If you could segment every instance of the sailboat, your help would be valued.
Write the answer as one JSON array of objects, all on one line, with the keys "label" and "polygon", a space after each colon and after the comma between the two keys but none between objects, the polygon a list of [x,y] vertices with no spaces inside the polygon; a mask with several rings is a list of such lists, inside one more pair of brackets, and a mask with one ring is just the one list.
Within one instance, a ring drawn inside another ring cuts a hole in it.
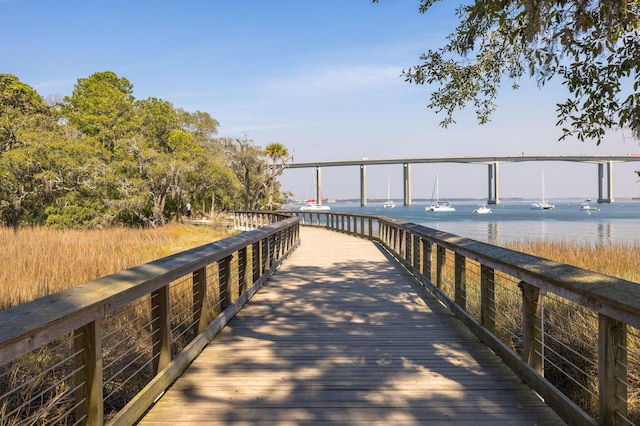
[{"label": "sailboat", "polygon": [[322,204],[322,193],[318,181],[314,176],[313,182],[319,199],[305,199],[302,205],[299,210],[302,211],[330,211],[330,206]]},{"label": "sailboat", "polygon": [[[439,181],[439,177],[436,173],[436,178],[432,195],[432,204],[424,208],[428,212],[451,212],[456,211],[452,204],[448,201],[439,201],[439,187],[438,189]],[[435,202],[433,201],[434,199],[433,195],[435,192]]]},{"label": "sailboat", "polygon": [[492,209],[487,207],[485,204],[481,204],[479,207],[473,210],[473,213],[478,214],[487,214],[492,213]]},{"label": "sailboat", "polygon": [[531,204],[531,209],[536,210],[551,210],[555,208],[555,206],[549,203],[548,204],[544,178],[544,171],[542,171],[542,200],[538,202],[535,202]]},{"label": "sailboat", "polygon": [[395,202],[390,199],[390,185],[389,176],[388,178],[387,198],[387,200],[383,205],[384,208],[395,208]]}]

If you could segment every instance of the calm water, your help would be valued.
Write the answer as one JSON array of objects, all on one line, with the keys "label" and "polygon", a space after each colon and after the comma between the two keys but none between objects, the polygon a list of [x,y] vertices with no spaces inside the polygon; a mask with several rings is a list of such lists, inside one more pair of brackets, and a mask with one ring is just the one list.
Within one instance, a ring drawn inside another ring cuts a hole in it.
[{"label": "calm water", "polygon": [[401,202],[396,201],[396,207],[392,209],[382,209],[382,202],[372,203],[366,207],[361,207],[357,204],[331,204],[331,211],[337,211],[366,214],[376,214],[401,219],[451,233],[485,242],[500,244],[513,240],[532,239],[567,240],[596,244],[609,243],[640,244],[640,201],[631,200],[617,201],[612,204],[599,204],[594,201],[588,204],[600,211],[580,211],[582,200],[550,200],[556,209],[539,211],[529,209],[531,201],[505,201],[496,206],[489,206],[493,213],[481,215],[472,212],[481,203],[477,201],[462,201],[452,202],[457,211],[449,213],[438,213],[426,212],[424,208],[428,203],[415,203],[409,207],[404,207]]}]

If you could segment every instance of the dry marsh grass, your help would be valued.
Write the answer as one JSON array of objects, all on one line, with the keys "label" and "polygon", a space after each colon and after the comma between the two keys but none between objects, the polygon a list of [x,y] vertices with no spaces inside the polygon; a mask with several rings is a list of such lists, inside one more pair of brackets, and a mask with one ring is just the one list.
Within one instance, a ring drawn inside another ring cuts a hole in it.
[{"label": "dry marsh grass", "polygon": [[65,290],[79,284],[175,253],[229,236],[233,232],[221,226],[198,226],[183,224],[172,224],[161,228],[147,229],[116,228],[104,230],[57,230],[46,228],[32,228],[22,229],[15,233],[9,228],[0,228],[0,309],[5,309],[50,294]]},{"label": "dry marsh grass", "polygon": [[[592,361],[598,358],[598,324],[597,315],[589,309],[553,296],[545,303],[545,320],[549,325],[546,331],[554,337],[548,339],[550,347],[549,356],[551,367],[545,369],[545,377],[594,417],[598,416],[598,377],[597,365]],[[551,242],[539,240],[513,242],[508,248],[634,282],[640,284],[640,244],[614,244],[596,245],[563,241]],[[638,407],[639,402],[637,391],[640,387],[640,378],[637,373],[637,362],[640,349],[636,332],[630,331],[627,343],[630,367],[627,382],[629,389],[629,406]],[[631,408],[627,416],[636,422],[640,419],[640,414]],[[564,359],[555,354],[564,354]]]},{"label": "dry marsh grass", "polygon": [[595,245],[587,243],[581,243],[570,241],[558,241],[529,240],[525,241],[514,241],[507,246],[512,249],[559,262],[567,264],[638,283],[640,283],[640,244],[601,244]]}]

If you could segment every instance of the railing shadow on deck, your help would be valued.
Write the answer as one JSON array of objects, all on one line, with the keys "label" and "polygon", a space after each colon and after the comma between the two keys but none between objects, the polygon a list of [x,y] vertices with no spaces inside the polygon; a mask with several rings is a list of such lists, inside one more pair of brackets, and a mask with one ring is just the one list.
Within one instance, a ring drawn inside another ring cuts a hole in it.
[{"label": "railing shadow on deck", "polygon": [[[291,419],[291,407],[305,407],[304,424],[336,424],[336,408],[345,400],[351,408],[365,407],[379,423],[387,419],[424,419],[424,405],[445,405],[440,419],[434,413],[431,421],[451,422],[481,418],[485,421],[493,416],[496,425],[503,419],[493,407],[500,406],[510,397],[494,392],[483,394],[483,406],[471,412],[465,410],[471,402],[464,399],[464,388],[495,370],[487,369],[484,363],[460,362],[469,348],[449,342],[427,341],[422,336],[429,333],[428,329],[438,326],[437,320],[430,318],[442,315],[406,303],[405,298],[398,296],[398,288],[392,283],[386,284],[384,290],[371,292],[371,275],[362,271],[376,271],[381,275],[387,272],[397,274],[399,267],[395,262],[382,263],[357,260],[333,263],[329,266],[302,267],[290,265],[277,276],[280,282],[304,282],[305,304],[296,303],[295,295],[283,290],[277,293],[278,306],[272,311],[273,304],[264,301],[252,307],[251,319],[244,318],[249,324],[234,321],[228,325],[230,333],[218,345],[238,344],[230,348],[223,369],[238,369],[248,375],[279,369],[286,378],[265,390],[244,394],[240,389],[257,387],[250,377],[238,384],[239,394],[231,392],[204,392],[198,388],[200,381],[192,379],[201,373],[207,378],[212,374],[196,364],[189,367],[190,378],[179,385],[178,391],[197,406],[226,407],[216,412],[216,420],[224,424],[241,421],[236,414],[254,407],[265,408],[264,423],[295,423],[297,419]],[[413,392],[399,389],[397,376],[416,377],[427,369],[436,378],[451,378],[446,385],[432,383],[440,379],[411,384]],[[334,406],[330,409],[309,405],[309,393],[316,395],[327,393]],[[361,375],[363,365],[371,367],[371,375],[352,377],[345,366],[356,362]],[[378,328],[390,328],[390,322],[399,328],[396,333],[374,337]],[[278,319],[278,327],[256,327],[255,316],[265,323]],[[269,347],[269,356],[258,354],[250,348]],[[402,407],[390,407],[389,400],[404,398]],[[446,390],[436,396],[428,391],[440,386]],[[340,340],[336,341],[330,330],[339,330]],[[370,381],[375,381],[376,392],[372,395],[371,388]],[[262,289],[271,294],[270,281]],[[380,344],[373,351],[371,338]],[[300,337],[294,344],[289,340],[290,336]],[[205,369],[216,369],[207,361]],[[226,379],[221,389],[229,387]],[[295,321],[282,321],[284,316]],[[416,289],[408,288],[402,291],[410,292]],[[420,348],[406,350],[407,346]],[[342,424],[351,423],[346,418]],[[389,281],[385,276],[380,281]],[[422,385],[424,392],[418,390]]]},{"label": "railing shadow on deck", "polygon": [[[639,284],[480,242],[406,222],[384,217],[334,212],[314,212],[290,211],[286,213],[298,217],[303,225],[320,227],[378,241],[431,293],[488,346],[562,417],[570,424],[637,424],[640,420],[640,288]],[[250,214],[239,214],[236,223],[251,222]]]},{"label": "railing shadow on deck", "polygon": [[289,216],[268,215],[260,228],[95,280],[56,294],[0,311],[0,425],[24,424],[133,424],[179,375],[271,275],[299,243],[299,221]]}]

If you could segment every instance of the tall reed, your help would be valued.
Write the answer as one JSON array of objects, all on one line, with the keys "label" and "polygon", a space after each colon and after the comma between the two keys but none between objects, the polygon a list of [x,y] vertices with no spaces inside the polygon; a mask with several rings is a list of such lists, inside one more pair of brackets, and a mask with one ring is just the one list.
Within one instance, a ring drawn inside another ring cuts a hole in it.
[{"label": "tall reed", "polygon": [[212,227],[181,224],[172,224],[164,227],[149,229],[116,228],[101,230],[57,230],[46,228],[30,228],[20,229],[16,234],[11,228],[0,228],[0,309],[5,309],[43,296],[61,291],[91,280],[228,236],[232,232],[221,226]]},{"label": "tall reed", "polygon": [[635,282],[640,283],[640,244],[594,244],[571,241],[546,241],[541,239],[537,240],[530,240],[516,241],[508,244],[509,248],[559,262]]}]

